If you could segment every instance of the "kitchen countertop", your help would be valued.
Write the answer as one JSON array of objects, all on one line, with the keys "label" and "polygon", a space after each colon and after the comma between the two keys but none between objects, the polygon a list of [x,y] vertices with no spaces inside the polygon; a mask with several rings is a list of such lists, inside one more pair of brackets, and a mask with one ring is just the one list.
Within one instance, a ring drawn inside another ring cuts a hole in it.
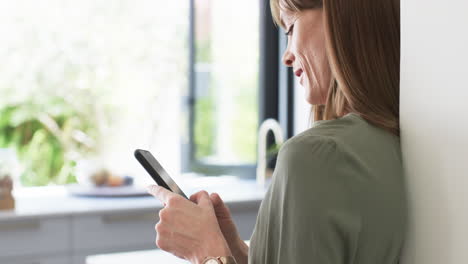
[{"label": "kitchen countertop", "polygon": [[139,263],[143,263],[141,264],[150,263],[181,264],[186,264],[190,262],[179,258],[169,253],[165,252],[161,250],[147,250],[145,251],[140,251],[120,253],[109,254],[90,256],[86,259],[86,264],[116,264]]},{"label": "kitchen countertop", "polygon": [[[31,187],[14,190],[14,194],[16,202],[16,206],[15,210],[5,211],[0,211],[0,221],[14,220],[58,216],[62,216],[105,213],[148,210],[162,208],[162,204],[158,200],[151,196],[129,197],[83,197],[71,195],[64,186],[48,186],[46,187]],[[188,196],[200,190],[205,190],[219,193],[227,205],[232,208],[239,206],[243,208],[249,208],[249,206],[257,206],[263,198],[267,188],[259,186],[255,180],[245,180],[230,176],[224,176],[220,177],[194,177],[177,181]]]},{"label": "kitchen countertop", "polygon": [[[86,264],[116,264],[139,263],[143,264],[148,263],[181,264],[186,264],[190,262],[179,258],[169,253],[161,250],[155,249],[153,250],[146,250],[129,252],[119,253],[105,254],[89,256],[86,259]],[[249,244],[249,241],[244,241],[248,244]]]}]

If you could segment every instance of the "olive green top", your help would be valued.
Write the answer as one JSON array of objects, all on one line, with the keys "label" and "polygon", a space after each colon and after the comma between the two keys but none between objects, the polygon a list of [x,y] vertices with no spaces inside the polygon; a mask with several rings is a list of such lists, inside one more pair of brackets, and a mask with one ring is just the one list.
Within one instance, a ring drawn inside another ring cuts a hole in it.
[{"label": "olive green top", "polygon": [[314,122],[313,127],[287,141],[280,150],[276,167],[270,187],[261,205],[254,232],[251,239],[249,255],[249,263],[281,264],[290,263],[333,264],[394,264],[398,263],[406,227],[407,205],[399,137],[370,124],[358,115],[353,113],[338,119]]}]

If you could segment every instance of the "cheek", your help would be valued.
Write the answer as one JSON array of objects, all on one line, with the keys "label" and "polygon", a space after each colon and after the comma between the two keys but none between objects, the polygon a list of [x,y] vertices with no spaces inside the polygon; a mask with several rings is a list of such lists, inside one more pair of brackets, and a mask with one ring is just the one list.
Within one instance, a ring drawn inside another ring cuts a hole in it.
[{"label": "cheek", "polygon": [[306,91],[306,99],[309,103],[314,104],[324,104],[327,96],[331,80],[331,72],[327,57],[323,46],[318,45],[314,46],[310,45],[310,49],[304,51],[302,55],[302,67],[304,67],[304,71],[305,75],[302,81],[302,83]]},{"label": "cheek", "polygon": [[326,96],[330,87],[331,79],[331,69],[327,59],[325,58],[321,66],[321,72],[318,86],[319,85],[321,90],[325,95]]},{"label": "cheek", "polygon": [[321,65],[317,65],[316,69],[320,67],[319,71],[312,70],[312,73],[307,75],[303,82],[306,95],[306,99],[310,104],[317,105],[325,104],[329,89],[330,89],[331,76],[331,72],[328,63],[325,62]]},{"label": "cheek", "polygon": [[290,47],[297,61],[295,66],[303,68],[304,74],[301,78],[301,83],[305,90],[305,99],[310,103],[316,105],[325,103],[330,84],[331,76],[331,72],[326,53],[325,42],[325,35],[320,25],[311,26],[310,23],[306,25],[298,24],[295,30],[290,43]]}]

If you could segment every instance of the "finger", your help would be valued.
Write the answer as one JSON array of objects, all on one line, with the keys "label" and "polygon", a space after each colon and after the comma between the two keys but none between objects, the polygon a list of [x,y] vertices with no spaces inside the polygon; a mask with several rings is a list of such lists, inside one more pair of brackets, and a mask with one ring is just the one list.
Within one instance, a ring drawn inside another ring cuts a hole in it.
[{"label": "finger", "polygon": [[192,194],[189,199],[193,202],[196,203],[196,198],[199,192]]},{"label": "finger", "polygon": [[231,216],[229,208],[225,205],[219,194],[215,193],[212,193],[210,196],[215,212],[218,218],[219,217],[225,217],[229,218]]},{"label": "finger", "polygon": [[203,207],[213,207],[211,200],[208,193],[205,191],[201,191],[197,193],[196,192],[193,196],[192,194],[191,200],[193,197],[193,201],[197,204]]},{"label": "finger", "polygon": [[148,193],[149,193],[158,199],[165,204],[167,204],[170,198],[177,195],[163,187],[155,185],[149,185],[147,188]]},{"label": "finger", "polygon": [[215,207],[223,206],[223,202],[220,196],[216,193],[212,193],[211,195],[210,193],[210,198],[214,207],[217,208]]},{"label": "finger", "polygon": [[206,191],[202,190],[203,191],[199,191],[191,195],[189,199],[193,202],[196,203],[198,203],[198,201],[202,192],[206,192],[207,193]]}]

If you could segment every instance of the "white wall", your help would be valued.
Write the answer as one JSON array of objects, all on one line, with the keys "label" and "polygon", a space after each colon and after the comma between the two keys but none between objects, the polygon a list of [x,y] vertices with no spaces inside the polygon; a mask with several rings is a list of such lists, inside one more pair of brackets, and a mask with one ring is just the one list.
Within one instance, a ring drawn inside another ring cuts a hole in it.
[{"label": "white wall", "polygon": [[410,205],[410,219],[409,232],[403,256],[403,264],[455,264],[468,263],[468,87],[467,83],[468,71],[468,2],[461,0],[401,0],[402,42],[401,111],[402,146],[408,182]]}]

